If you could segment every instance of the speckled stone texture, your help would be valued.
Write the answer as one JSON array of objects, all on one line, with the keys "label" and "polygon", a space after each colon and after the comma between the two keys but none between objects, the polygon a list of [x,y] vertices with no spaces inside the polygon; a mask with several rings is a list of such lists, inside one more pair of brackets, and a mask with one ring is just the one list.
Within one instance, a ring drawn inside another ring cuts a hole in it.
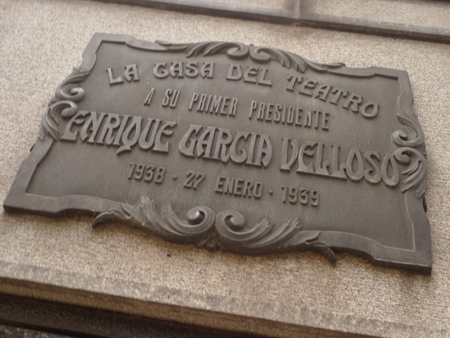
[{"label": "speckled stone texture", "polygon": [[74,304],[90,306],[196,325],[283,337],[342,336],[347,332],[386,337],[445,337],[450,335],[450,151],[450,45],[430,43],[201,16],[80,0],[22,0],[18,1],[0,0],[0,142],[0,199],[4,200],[20,164],[37,138],[39,125],[45,109],[57,86],[81,61],[81,54],[94,32],[126,34],[148,41],[194,42],[210,40],[233,41],[288,50],[315,61],[327,63],[341,61],[352,67],[380,66],[408,71],[415,96],[414,108],[425,133],[428,157],[429,181],[426,193],[431,230],[433,257],[433,272],[428,276],[392,269],[375,267],[363,259],[347,254],[339,254],[337,266],[331,266],[323,256],[310,252],[256,257],[248,257],[196,249],[192,246],[174,245],[149,235],[116,225],[93,230],[90,226],[91,218],[84,216],[53,218],[32,215],[0,213],[0,292]]},{"label": "speckled stone texture", "polygon": [[69,336],[65,336],[49,333],[36,331],[28,329],[19,328],[2,325],[0,325],[0,335],[5,338],[70,338]]}]

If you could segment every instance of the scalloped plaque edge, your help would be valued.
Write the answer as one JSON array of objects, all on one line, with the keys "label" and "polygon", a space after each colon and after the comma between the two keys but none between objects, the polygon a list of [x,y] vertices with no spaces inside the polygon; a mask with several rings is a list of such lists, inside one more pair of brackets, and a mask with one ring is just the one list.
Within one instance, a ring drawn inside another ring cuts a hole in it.
[{"label": "scalloped plaque edge", "polygon": [[[212,250],[216,249],[251,255],[307,250],[319,252],[333,263],[337,260],[334,252],[349,252],[365,258],[375,265],[407,269],[430,274],[432,266],[430,224],[426,214],[425,191],[427,176],[427,165],[423,131],[412,108],[413,96],[407,72],[377,67],[363,68],[347,68],[344,63],[319,64],[292,53],[272,48],[250,46],[239,43],[223,42],[211,42],[184,44],[174,44],[162,42],[153,43],[139,40],[130,36],[95,33],[85,49],[81,66],[73,71],[58,87],[45,113],[40,127],[39,136],[28,157],[22,163],[4,203],[5,210],[54,215],[62,214],[68,211],[97,214],[92,226],[113,222],[121,222],[151,233],[175,243],[189,243]],[[87,78],[96,61],[96,52],[103,41],[124,44],[129,47],[154,52],[184,53],[188,57],[201,54],[205,57],[224,52],[229,58],[240,59],[248,57],[253,61],[261,63],[278,62],[282,67],[292,68],[302,73],[308,68],[318,72],[364,78],[376,75],[398,80],[401,92],[397,100],[397,118],[403,128],[393,133],[392,139],[399,147],[394,153],[396,160],[409,166],[402,174],[406,176],[401,188],[404,195],[406,208],[412,222],[414,243],[411,250],[383,246],[372,239],[349,233],[333,231],[302,231],[297,218],[292,218],[277,226],[272,225],[265,217],[249,231],[239,233],[245,223],[245,217],[234,210],[214,211],[204,206],[197,206],[189,211],[186,220],[179,218],[168,204],[159,209],[154,201],[143,195],[139,204],[134,206],[92,196],[72,195],[55,198],[26,193],[35,170],[51,148],[53,143],[59,139],[58,125],[60,116],[71,117],[78,111],[77,103],[83,99],[85,94],[79,84]]]}]

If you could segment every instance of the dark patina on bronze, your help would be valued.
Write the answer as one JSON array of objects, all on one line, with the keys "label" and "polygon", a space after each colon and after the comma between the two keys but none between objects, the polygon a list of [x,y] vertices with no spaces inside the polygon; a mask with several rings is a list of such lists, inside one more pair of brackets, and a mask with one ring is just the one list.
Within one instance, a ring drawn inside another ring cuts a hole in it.
[{"label": "dark patina on bronze", "polygon": [[22,164],[4,204],[5,209],[56,215],[69,211],[95,213],[94,226],[110,222],[122,222],[177,243],[189,243],[212,250],[218,249],[244,254],[261,254],[313,249],[335,262],[334,251],[346,251],[365,257],[375,264],[430,272],[431,268],[430,225],[425,213],[425,193],[427,166],[423,133],[412,107],[413,97],[407,72],[375,67],[364,69],[347,68],[344,64],[317,64],[287,51],[228,42],[211,42],[187,44],[151,43],[120,35],[95,34],[84,52],[82,64],[58,87],[42,121],[39,137],[30,155]]}]

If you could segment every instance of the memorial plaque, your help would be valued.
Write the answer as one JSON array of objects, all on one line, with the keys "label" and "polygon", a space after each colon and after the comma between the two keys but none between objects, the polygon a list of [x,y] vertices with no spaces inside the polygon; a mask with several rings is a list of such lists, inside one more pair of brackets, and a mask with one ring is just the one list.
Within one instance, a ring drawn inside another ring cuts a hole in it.
[{"label": "memorial plaque", "polygon": [[335,251],[345,251],[365,257],[375,264],[429,272],[431,268],[430,226],[427,217],[424,197],[427,175],[424,136],[412,107],[413,97],[407,72],[375,67],[363,69],[348,68],[342,63],[319,64],[287,51],[228,42],[211,42],[187,44],[151,43],[120,35],[95,34],[84,52],[82,64],[58,87],[41,123],[39,137],[29,156],[22,164],[4,204],[5,209],[54,215],[70,212],[95,213],[94,226],[111,222],[121,222],[177,243],[187,243],[213,250],[221,250],[244,254],[263,254],[305,250],[315,250],[335,262]]}]

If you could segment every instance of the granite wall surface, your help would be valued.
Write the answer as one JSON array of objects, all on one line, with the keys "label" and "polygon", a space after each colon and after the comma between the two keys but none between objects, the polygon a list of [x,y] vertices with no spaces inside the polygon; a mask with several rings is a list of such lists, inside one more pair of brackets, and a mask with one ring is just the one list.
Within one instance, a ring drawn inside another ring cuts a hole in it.
[{"label": "granite wall surface", "polygon": [[161,40],[174,42],[233,41],[288,50],[318,62],[344,62],[350,67],[380,66],[408,71],[415,96],[414,107],[426,136],[429,181],[426,193],[432,238],[433,268],[431,276],[393,269],[376,267],[363,259],[347,254],[338,254],[338,262],[334,267],[323,257],[312,252],[252,257],[196,249],[190,246],[175,245],[117,224],[92,230],[89,216],[69,216],[58,218],[0,212],[0,292],[105,309],[204,326],[285,337],[314,336],[339,336],[346,332],[387,337],[445,337],[450,335],[450,103],[450,46],[446,45],[254,22],[186,14],[80,0],[20,0],[16,1],[0,0],[0,152],[0,200],[4,200],[20,164],[36,140],[41,119],[57,85],[81,62],[81,54],[94,32],[126,34],[148,41]]}]

